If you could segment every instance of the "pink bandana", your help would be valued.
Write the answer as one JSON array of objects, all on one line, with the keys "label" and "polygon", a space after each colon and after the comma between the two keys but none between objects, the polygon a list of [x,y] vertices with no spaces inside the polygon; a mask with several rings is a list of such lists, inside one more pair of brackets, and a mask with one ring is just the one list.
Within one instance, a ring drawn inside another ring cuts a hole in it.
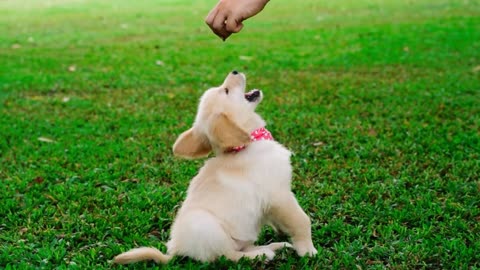
[{"label": "pink bandana", "polygon": [[[271,134],[265,127],[262,127],[255,130],[250,134],[250,138],[251,142],[253,142],[263,140],[273,140],[273,136]],[[228,152],[238,152],[246,148],[245,144],[240,146],[236,146],[226,151]]]}]

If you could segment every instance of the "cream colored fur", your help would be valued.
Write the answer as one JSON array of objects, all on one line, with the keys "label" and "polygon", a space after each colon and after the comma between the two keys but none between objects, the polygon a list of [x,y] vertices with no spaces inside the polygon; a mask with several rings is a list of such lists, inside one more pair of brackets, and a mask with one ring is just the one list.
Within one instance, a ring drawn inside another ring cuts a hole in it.
[{"label": "cream colored fur", "polygon": [[[195,122],[192,128],[180,135],[173,147],[174,154],[186,158],[197,158],[206,156],[212,150],[216,156],[207,161],[190,183],[186,199],[183,203],[172,226],[170,240],[167,244],[168,256],[153,248],[138,248],[119,255],[113,259],[115,263],[123,264],[146,260],[166,263],[173,255],[188,256],[200,261],[212,261],[223,255],[231,260],[236,261],[243,257],[254,258],[260,255],[272,260],[276,250],[285,247],[293,247],[300,256],[317,254],[311,239],[311,227],[309,218],[300,207],[291,190],[291,177],[290,152],[278,142],[266,140],[250,143],[249,135],[252,131],[265,125],[264,121],[254,110],[262,99],[262,94],[255,102],[250,102],[245,99],[245,88],[246,80],[243,74],[229,73],[221,86],[207,90],[201,98]],[[271,224],[291,237],[292,245],[286,242],[269,244],[264,246],[253,246],[261,229],[265,224]],[[245,149],[236,153],[228,152],[231,148],[240,145],[248,145]]]}]

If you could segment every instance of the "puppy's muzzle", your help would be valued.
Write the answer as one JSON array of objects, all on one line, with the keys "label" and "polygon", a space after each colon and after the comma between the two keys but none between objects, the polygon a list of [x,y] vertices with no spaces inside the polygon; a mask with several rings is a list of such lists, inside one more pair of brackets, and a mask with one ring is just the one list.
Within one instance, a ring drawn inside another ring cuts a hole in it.
[{"label": "puppy's muzzle", "polygon": [[239,72],[235,70],[234,70],[228,74],[223,84],[223,87],[231,88],[240,87],[244,89],[246,82],[246,78],[244,74]]}]

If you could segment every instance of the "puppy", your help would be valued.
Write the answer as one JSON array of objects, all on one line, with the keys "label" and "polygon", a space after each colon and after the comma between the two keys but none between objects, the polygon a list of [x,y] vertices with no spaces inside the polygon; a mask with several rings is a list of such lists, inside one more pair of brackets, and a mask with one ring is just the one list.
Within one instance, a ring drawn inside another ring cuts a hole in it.
[{"label": "puppy", "polygon": [[[285,247],[293,247],[300,256],[317,254],[311,239],[311,224],[309,218],[299,205],[291,190],[291,176],[290,151],[274,140],[269,132],[264,128],[265,122],[254,110],[264,97],[261,91],[255,89],[245,94],[246,78],[244,74],[233,71],[226,78],[221,86],[207,90],[201,98],[193,127],[181,134],[173,146],[174,155],[190,159],[206,157],[212,150],[215,156],[207,161],[190,183],[186,199],[183,203],[171,228],[171,237],[167,245],[167,255],[154,248],[144,247],[134,249],[116,256],[114,262],[120,264],[124,264],[147,260],[153,260],[158,263],[167,263],[174,255],[187,256],[203,262],[210,262],[222,255],[235,262],[243,257],[254,258],[260,255],[272,260],[276,250]],[[254,245],[260,231],[264,224],[268,224],[290,236],[293,243],[281,242],[260,246]]]}]

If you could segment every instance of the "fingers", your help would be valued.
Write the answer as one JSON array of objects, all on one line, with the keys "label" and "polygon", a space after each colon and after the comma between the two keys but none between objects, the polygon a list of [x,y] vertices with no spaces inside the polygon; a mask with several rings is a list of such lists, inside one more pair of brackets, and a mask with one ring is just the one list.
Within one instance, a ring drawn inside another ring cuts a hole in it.
[{"label": "fingers", "polygon": [[205,21],[212,31],[218,36],[224,40],[228,38],[232,33],[232,32],[227,30],[225,23],[227,19],[227,15],[223,14],[217,10],[213,11],[213,9],[207,17]]},{"label": "fingers", "polygon": [[206,23],[215,34],[224,40],[226,40],[232,33],[236,33],[240,31],[243,27],[243,23],[239,23],[234,19],[229,18],[227,12],[219,7],[220,3],[215,8],[210,11],[205,20]]},{"label": "fingers", "polygon": [[210,11],[205,20],[206,24],[210,26],[211,28],[211,24],[212,25],[216,15],[217,15],[218,11],[219,11],[218,7],[218,3],[217,6],[216,6]]},{"label": "fingers", "polygon": [[227,19],[227,15],[221,12],[218,12],[213,21],[211,26],[210,27],[214,33],[218,35],[220,37],[225,40],[227,37],[231,35],[232,34],[228,31],[227,31],[225,22]]},{"label": "fingers", "polygon": [[243,26],[242,22],[238,22],[236,18],[235,20],[235,16],[228,16],[226,22],[225,21],[226,27],[226,31],[230,33],[238,33],[243,27]]},{"label": "fingers", "polygon": [[216,6],[209,13],[205,20],[207,24],[215,34],[224,40],[229,37],[233,33],[237,33],[243,29],[243,21],[259,13],[270,0],[219,0]]},{"label": "fingers", "polygon": [[218,36],[224,40],[228,38],[232,33],[237,33],[243,28],[243,24],[238,22],[234,19],[225,15],[220,14],[216,13],[218,14],[214,17],[207,17],[206,22],[209,26],[212,31]]}]

